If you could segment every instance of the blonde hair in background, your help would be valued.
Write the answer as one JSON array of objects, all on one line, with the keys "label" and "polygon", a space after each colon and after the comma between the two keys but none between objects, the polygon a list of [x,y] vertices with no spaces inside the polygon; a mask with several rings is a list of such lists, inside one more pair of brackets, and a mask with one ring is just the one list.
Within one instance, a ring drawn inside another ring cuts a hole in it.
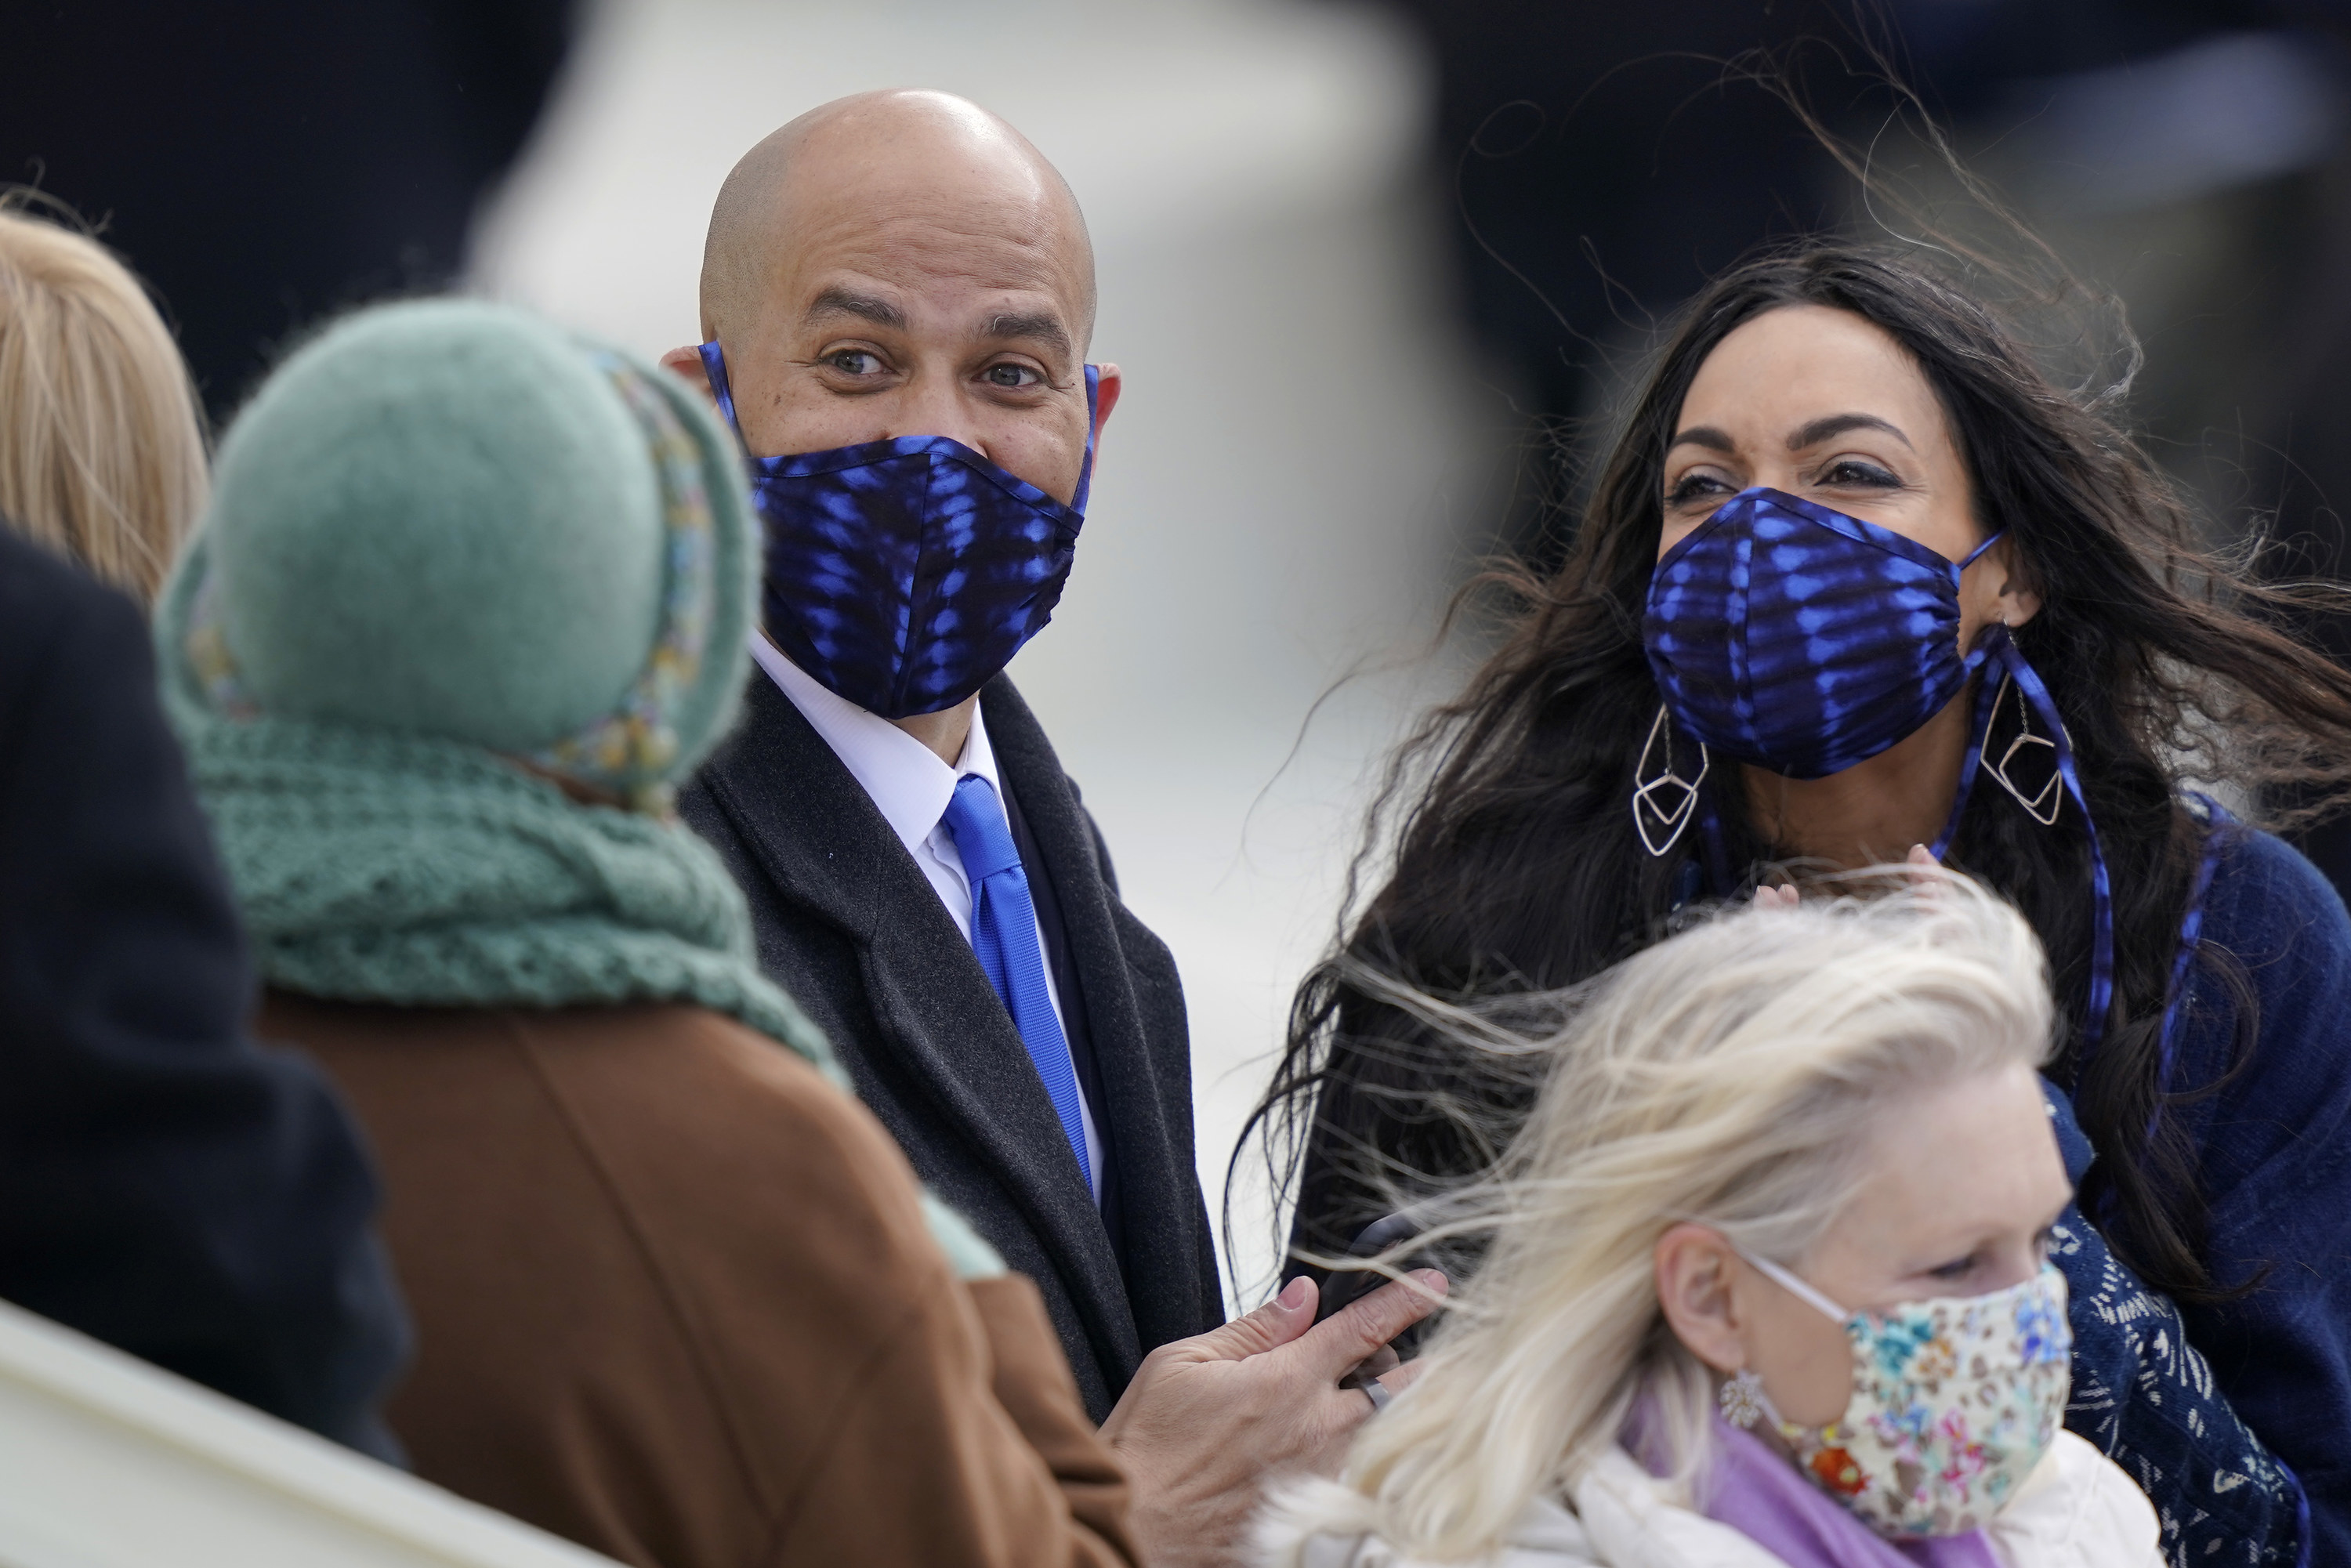
[{"label": "blonde hair in background", "polygon": [[1341,1481],[1297,1482],[1275,1499],[1260,1537],[1274,1562],[1301,1562],[1307,1536],[1376,1534],[1402,1555],[1449,1562],[1492,1553],[1537,1497],[1561,1498],[1618,1437],[1635,1401],[1645,1396],[1684,1499],[1708,1457],[1716,1378],[1667,1328],[1655,1291],[1653,1248],[1669,1225],[1694,1219],[1760,1256],[1797,1267],[1857,1189],[1881,1113],[1920,1092],[2047,1057],[2053,1020],[2042,947],[2021,915],[1961,876],[1886,867],[1850,878],[1847,894],[1788,910],[1730,908],[1652,947],[1577,990],[1548,997],[1549,1030],[1529,1039],[1525,998],[1501,1010],[1457,1006],[1376,979],[1377,993],[1435,1028],[1488,1051],[1547,1053],[1554,1063],[1531,1115],[1494,1177],[1474,1188],[1413,1249],[1473,1231],[1492,1236],[1487,1261],[1447,1316],[1418,1382],[1362,1431]]},{"label": "blonde hair in background", "polygon": [[90,237],[27,212],[40,194],[20,189],[0,193],[0,518],[145,601],[152,601],[180,543],[204,505],[208,483],[204,434],[189,372],[167,328],[139,281],[109,250]]}]

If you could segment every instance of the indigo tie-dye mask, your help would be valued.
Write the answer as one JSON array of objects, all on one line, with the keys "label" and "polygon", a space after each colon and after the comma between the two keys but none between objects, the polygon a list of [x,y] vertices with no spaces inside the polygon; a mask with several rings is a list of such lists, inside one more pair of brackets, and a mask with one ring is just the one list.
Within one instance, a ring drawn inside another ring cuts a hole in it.
[{"label": "indigo tie-dye mask", "polygon": [[[2111,879],[2061,717],[2046,687],[2004,624],[1985,626],[1970,652],[1959,647],[1961,572],[2002,536],[1995,533],[1958,563],[1889,529],[1766,486],[1735,496],[1660,559],[1647,592],[1643,632],[1649,663],[1674,727],[1711,751],[1793,779],[1814,779],[1842,771],[1881,753],[1919,729],[1980,673],[1972,734],[1953,811],[1932,850],[1938,860],[1949,846],[1978,770],[1990,773],[2043,825],[2054,825],[2065,797],[2075,802],[2088,840],[2093,897],[2093,946],[2085,1026],[2076,1061],[2085,1066],[2101,1036],[2114,991]],[[2005,702],[2019,732],[1994,756],[1985,750]],[[2010,768],[2029,758],[2049,764],[2045,781],[2020,786]]]},{"label": "indigo tie-dye mask", "polygon": [[1839,772],[1886,750],[1920,727],[1960,691],[1968,675],[1959,641],[1960,574],[1998,536],[1956,564],[1898,533],[1776,490],[1756,486],[1731,498],[1659,560],[1648,592],[1644,631],[1649,663],[1677,727],[1715,752],[1788,778],[1811,780]]},{"label": "indigo tie-dye mask", "polygon": [[[893,719],[949,708],[978,690],[1049,621],[1069,576],[1090,486],[1098,371],[1085,366],[1089,429],[1083,465],[1073,501],[1066,506],[953,438],[909,435],[826,451],[748,460],[753,500],[766,526],[764,627],[779,650],[798,667],[859,708]],[[720,408],[741,438],[721,348],[715,340],[698,350]]]},{"label": "indigo tie-dye mask", "polygon": [[1788,1270],[1741,1251],[1750,1264],[1843,1326],[1852,1358],[1852,1393],[1844,1416],[1825,1427],[1806,1427],[1782,1418],[1756,1382],[1751,1394],[1809,1478],[1879,1533],[1894,1539],[1953,1536],[1985,1527],[2012,1500],[2055,1440],[2069,1398],[2071,1340],[2064,1277],[2048,1265],[2013,1287],[1973,1298],[1941,1298],[1901,1304],[1879,1312],[1846,1312]]}]

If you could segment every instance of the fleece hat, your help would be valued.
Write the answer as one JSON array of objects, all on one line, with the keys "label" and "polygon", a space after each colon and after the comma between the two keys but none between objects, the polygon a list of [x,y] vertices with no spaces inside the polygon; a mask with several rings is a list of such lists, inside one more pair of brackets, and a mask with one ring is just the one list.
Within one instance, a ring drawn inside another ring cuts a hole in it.
[{"label": "fleece hat", "polygon": [[184,719],[261,717],[446,739],[503,754],[634,798],[658,793],[692,769],[729,724],[745,673],[757,591],[756,528],[732,441],[716,417],[672,376],[509,307],[444,298],[385,306],[350,316],[290,357],[237,417],[220,452],[211,505],[157,612],[171,693]]}]

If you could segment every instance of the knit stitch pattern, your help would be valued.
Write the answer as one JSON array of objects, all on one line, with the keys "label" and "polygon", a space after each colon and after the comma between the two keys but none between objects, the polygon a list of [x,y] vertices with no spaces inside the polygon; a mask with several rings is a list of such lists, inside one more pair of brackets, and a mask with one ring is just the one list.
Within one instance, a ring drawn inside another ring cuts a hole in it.
[{"label": "knit stitch pattern", "polygon": [[189,737],[191,760],[266,977],[285,988],[322,998],[417,1006],[559,1006],[678,998],[702,1003],[781,1041],[845,1084],[822,1036],[755,967],[744,900],[713,852],[679,822],[571,803],[556,786],[471,747],[444,740],[259,717],[200,725]]}]

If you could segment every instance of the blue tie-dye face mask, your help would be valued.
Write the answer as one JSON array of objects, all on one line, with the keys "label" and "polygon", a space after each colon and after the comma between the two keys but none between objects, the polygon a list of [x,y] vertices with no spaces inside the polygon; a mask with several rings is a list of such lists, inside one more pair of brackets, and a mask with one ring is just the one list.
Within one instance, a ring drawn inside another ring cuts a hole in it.
[{"label": "blue tie-dye face mask", "polygon": [[[826,451],[749,460],[753,499],[766,525],[764,623],[768,634],[792,663],[845,700],[888,719],[950,708],[980,689],[1049,621],[1069,576],[1090,486],[1098,371],[1085,366],[1089,429],[1083,465],[1074,498],[1068,506],[943,435],[898,437]],[[720,408],[741,438],[720,345],[713,340],[698,350]]]},{"label": "blue tie-dye face mask", "polygon": [[1886,750],[1920,727],[1961,691],[1970,671],[1959,643],[1960,574],[1994,539],[1956,564],[1903,535],[1773,489],[1756,486],[1731,498],[1661,559],[1649,589],[1644,631],[1649,663],[1677,725],[1715,752],[1788,778],[1809,780],[1837,773]]}]

